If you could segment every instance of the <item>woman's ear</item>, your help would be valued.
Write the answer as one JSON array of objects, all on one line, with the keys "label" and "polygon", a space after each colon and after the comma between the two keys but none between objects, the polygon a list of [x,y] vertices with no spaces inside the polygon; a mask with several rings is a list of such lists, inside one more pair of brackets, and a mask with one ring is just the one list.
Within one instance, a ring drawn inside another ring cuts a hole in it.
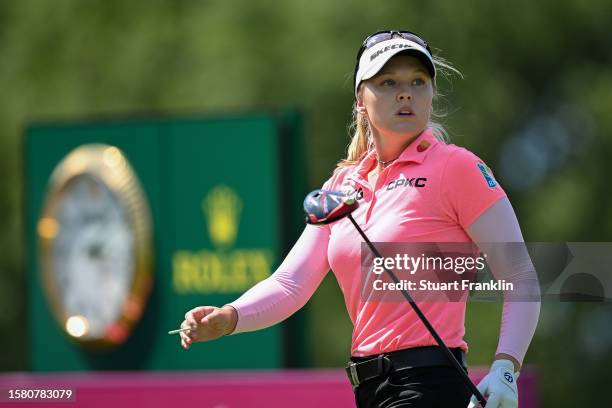
[{"label": "woman's ear", "polygon": [[358,113],[363,115],[367,115],[367,111],[365,105],[363,101],[362,94],[360,91],[357,95],[356,105],[356,109]]}]

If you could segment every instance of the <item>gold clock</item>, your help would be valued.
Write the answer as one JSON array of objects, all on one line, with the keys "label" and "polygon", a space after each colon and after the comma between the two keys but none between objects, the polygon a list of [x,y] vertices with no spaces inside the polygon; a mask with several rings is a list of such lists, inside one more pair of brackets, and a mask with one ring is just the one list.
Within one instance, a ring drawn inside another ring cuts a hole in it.
[{"label": "gold clock", "polygon": [[152,284],[152,232],[150,211],[147,200],[139,181],[122,151],[114,146],[99,144],[87,144],[74,149],[56,166],[50,178],[41,216],[37,226],[43,287],[53,314],[67,335],[84,346],[113,346],[124,342],[143,313]]}]

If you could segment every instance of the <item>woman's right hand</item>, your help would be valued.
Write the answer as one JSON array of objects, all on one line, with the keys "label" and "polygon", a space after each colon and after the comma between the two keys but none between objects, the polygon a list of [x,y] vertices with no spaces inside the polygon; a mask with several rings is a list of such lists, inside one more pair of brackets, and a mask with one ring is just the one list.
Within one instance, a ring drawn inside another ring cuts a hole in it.
[{"label": "woman's right hand", "polygon": [[197,307],[189,311],[185,315],[185,320],[181,323],[181,328],[190,327],[194,329],[180,333],[182,347],[188,349],[193,342],[206,341],[213,340],[233,332],[236,326],[238,318],[237,312],[232,306],[226,305],[221,308],[210,306],[203,306]]}]

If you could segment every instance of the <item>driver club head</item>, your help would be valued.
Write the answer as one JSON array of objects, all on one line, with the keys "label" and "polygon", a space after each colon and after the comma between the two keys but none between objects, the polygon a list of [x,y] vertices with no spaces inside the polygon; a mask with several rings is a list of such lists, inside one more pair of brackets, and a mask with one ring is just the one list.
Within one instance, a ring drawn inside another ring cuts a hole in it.
[{"label": "driver club head", "polygon": [[310,224],[327,224],[346,216],[356,209],[358,205],[355,199],[340,192],[317,189],[307,195],[304,201],[305,221]]}]

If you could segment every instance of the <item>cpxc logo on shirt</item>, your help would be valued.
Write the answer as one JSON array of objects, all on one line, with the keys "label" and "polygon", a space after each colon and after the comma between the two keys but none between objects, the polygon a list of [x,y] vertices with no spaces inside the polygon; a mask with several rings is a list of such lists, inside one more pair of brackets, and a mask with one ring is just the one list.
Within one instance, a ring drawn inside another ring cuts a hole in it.
[{"label": "cpxc logo on shirt", "polygon": [[386,189],[388,191],[389,191],[402,186],[406,187],[410,187],[421,188],[426,186],[427,178],[421,177],[416,178],[399,178],[388,183]]},{"label": "cpxc logo on shirt", "polygon": [[477,166],[481,172],[487,183],[490,188],[493,188],[497,186],[497,182],[495,180],[492,175],[492,173],[488,167],[483,163],[479,162]]}]

